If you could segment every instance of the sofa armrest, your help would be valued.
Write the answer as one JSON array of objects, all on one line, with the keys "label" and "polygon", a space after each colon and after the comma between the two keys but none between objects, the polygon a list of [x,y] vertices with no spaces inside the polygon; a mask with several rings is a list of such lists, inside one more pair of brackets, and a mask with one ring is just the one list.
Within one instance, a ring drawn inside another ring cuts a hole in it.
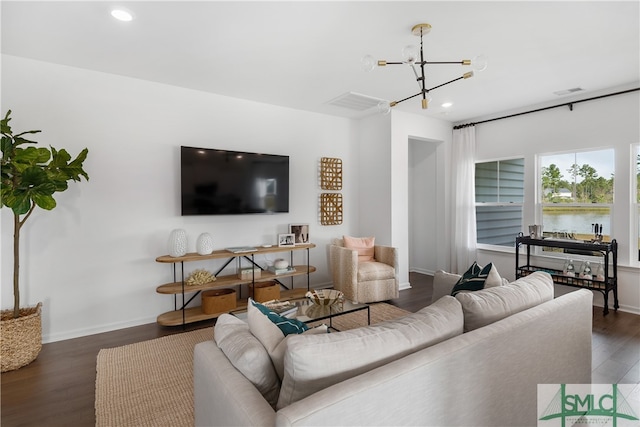
[{"label": "sofa armrest", "polygon": [[259,426],[275,424],[275,411],[264,398],[251,382],[246,379],[230,362],[214,341],[206,341],[196,345],[194,351],[193,371],[194,387],[194,413],[196,426]]},{"label": "sofa armrest", "polygon": [[394,247],[379,245],[374,245],[374,257],[376,261],[392,266],[396,271],[397,276],[398,264],[398,260],[397,249]]},{"label": "sofa armrest", "polygon": [[335,245],[330,245],[330,260],[333,284],[335,288],[340,290],[346,294],[353,295],[357,295],[357,281],[358,253],[354,250]]}]

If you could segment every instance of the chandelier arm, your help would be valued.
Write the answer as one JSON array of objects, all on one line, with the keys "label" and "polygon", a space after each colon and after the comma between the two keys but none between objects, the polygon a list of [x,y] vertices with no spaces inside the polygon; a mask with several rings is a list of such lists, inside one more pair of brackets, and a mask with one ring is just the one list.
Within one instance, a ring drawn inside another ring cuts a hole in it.
[{"label": "chandelier arm", "polygon": [[[424,88],[424,78],[421,79],[421,78],[418,74],[415,68],[415,65],[411,65],[411,67],[413,71],[419,86],[420,90],[423,90]],[[422,79],[422,85],[421,82],[420,82]]]},{"label": "chandelier arm", "polygon": [[465,78],[463,77],[465,76],[461,76],[459,77],[449,81],[433,87],[427,90],[427,92],[441,87],[457,81]]},{"label": "chandelier arm", "polygon": [[467,65],[464,60],[460,61],[424,61],[426,65],[427,64],[454,64]]},{"label": "chandelier arm", "polygon": [[421,28],[420,35],[420,58],[421,62],[420,66],[421,70],[421,81],[419,84],[421,90],[423,102],[425,102],[426,98],[426,91],[425,84],[426,86],[425,68],[426,62],[424,58],[423,45],[423,33]]},{"label": "chandelier arm", "polygon": [[403,102],[416,97],[424,93],[422,91],[413,95],[397,101],[396,100],[394,105],[395,105],[399,103]]},{"label": "chandelier arm", "polygon": [[[434,65],[455,64],[464,65],[468,65],[465,60],[459,61],[426,61],[422,60],[414,63],[414,65],[427,65],[431,64]],[[385,61],[385,65],[404,65],[407,63],[400,61]]]}]

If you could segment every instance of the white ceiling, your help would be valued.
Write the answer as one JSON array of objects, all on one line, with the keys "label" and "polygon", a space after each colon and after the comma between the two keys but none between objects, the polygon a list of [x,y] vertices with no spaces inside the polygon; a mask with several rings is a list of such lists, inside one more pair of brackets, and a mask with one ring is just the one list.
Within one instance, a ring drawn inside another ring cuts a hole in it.
[{"label": "white ceiling", "polygon": [[[584,94],[640,81],[640,1],[507,2],[459,1],[382,2],[374,1],[341,2],[149,1],[41,1],[1,1],[2,53],[126,76],[287,107],[354,118],[364,113],[327,104],[348,91],[386,100],[401,99],[419,92],[415,77],[407,66],[389,66],[365,73],[359,61],[367,53],[378,59],[401,60],[401,48],[420,41],[409,32],[413,25],[426,21],[434,27],[424,39],[426,59],[432,61],[457,61],[484,54],[490,63],[485,71],[432,92],[433,101],[428,111],[421,111],[419,98],[407,101],[395,108],[457,122],[498,112],[551,101],[564,102],[555,92],[580,86]],[[469,68],[458,65],[427,66],[428,88],[460,76]],[[113,6],[124,6],[136,16],[132,22],[122,23],[109,16]],[[440,106],[444,101],[454,102],[448,111]]]}]

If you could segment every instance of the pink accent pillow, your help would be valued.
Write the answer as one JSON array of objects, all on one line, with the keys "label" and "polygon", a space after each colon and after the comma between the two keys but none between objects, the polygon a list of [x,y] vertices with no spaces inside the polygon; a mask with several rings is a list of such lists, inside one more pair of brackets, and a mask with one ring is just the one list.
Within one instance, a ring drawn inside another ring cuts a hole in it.
[{"label": "pink accent pillow", "polygon": [[360,238],[347,236],[343,236],[344,246],[349,249],[356,250],[358,253],[358,262],[373,261],[374,259],[374,253],[375,237],[370,237]]}]

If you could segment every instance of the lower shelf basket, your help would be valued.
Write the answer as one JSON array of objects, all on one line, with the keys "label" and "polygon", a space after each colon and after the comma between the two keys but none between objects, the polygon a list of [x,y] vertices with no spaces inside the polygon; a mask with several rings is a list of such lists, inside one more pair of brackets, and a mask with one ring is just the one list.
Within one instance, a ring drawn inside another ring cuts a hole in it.
[{"label": "lower shelf basket", "polygon": [[202,301],[202,309],[205,314],[214,314],[229,311],[235,309],[237,304],[236,297],[236,291],[233,289],[222,288],[224,289],[218,289],[203,291],[201,295]]}]

